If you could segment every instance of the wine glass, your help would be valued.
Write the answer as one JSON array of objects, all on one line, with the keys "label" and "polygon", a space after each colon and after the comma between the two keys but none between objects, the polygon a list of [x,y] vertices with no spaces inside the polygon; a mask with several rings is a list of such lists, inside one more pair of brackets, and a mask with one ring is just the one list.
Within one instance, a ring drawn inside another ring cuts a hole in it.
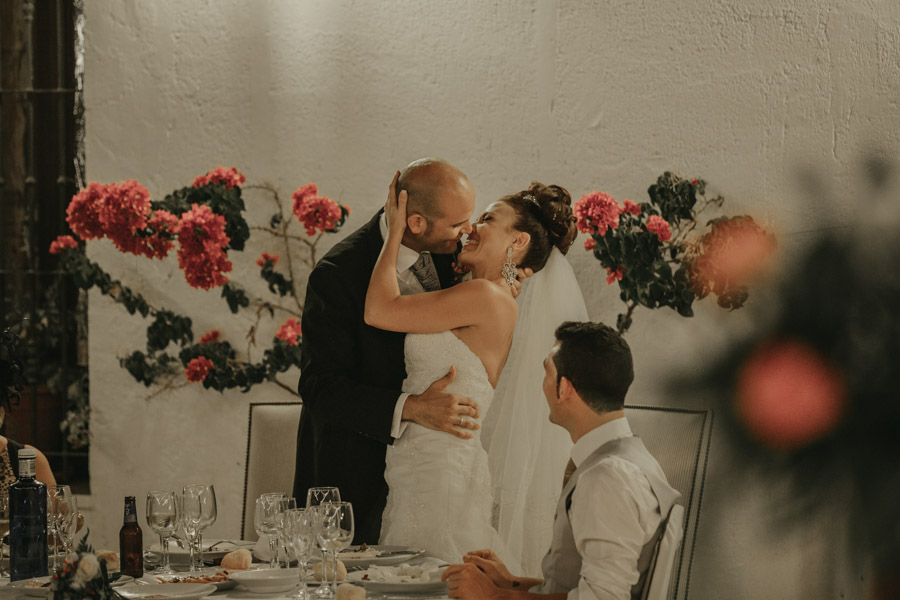
[{"label": "wine glass", "polygon": [[268,493],[260,496],[256,501],[254,521],[255,529],[259,537],[266,536],[269,545],[270,555],[270,568],[277,568],[277,552],[276,548],[278,531],[277,522],[277,518],[280,501],[284,499],[284,495],[279,493]]},{"label": "wine glass", "polygon": [[195,545],[196,539],[199,534],[200,523],[202,518],[202,510],[200,497],[190,494],[185,487],[182,494],[178,499],[178,503],[177,514],[180,515],[179,523],[188,542],[190,571],[198,571],[197,567],[195,563]]},{"label": "wine glass", "polygon": [[[314,487],[308,489],[307,495],[306,508],[312,508],[326,502],[340,502],[340,493],[338,487]],[[326,581],[323,581],[316,591],[317,598],[326,598],[331,596],[331,590]],[[322,548],[322,558],[323,574],[327,559],[326,550]]]},{"label": "wine glass", "polygon": [[299,570],[299,583],[298,592],[293,596],[301,600],[307,600],[306,578],[309,559],[315,537],[315,508],[307,509],[295,508],[286,511],[285,516],[287,536],[292,553],[298,562]]},{"label": "wine glass", "polygon": [[286,520],[287,511],[297,508],[296,501],[293,497],[281,497],[277,502],[275,520],[276,524],[277,538],[279,542],[279,551],[283,548],[285,551],[285,568],[289,568],[290,559],[287,547],[289,543],[286,529],[287,525]]},{"label": "wine glass", "polygon": [[170,565],[168,544],[170,537],[174,534],[179,517],[175,491],[151,491],[147,493],[146,506],[146,519],[151,529],[159,535],[162,558],[162,563],[158,568],[158,572],[162,574],[170,574],[174,573]]},{"label": "wine glass", "polygon": [[[319,514],[319,526],[316,531],[317,541],[322,548],[331,552],[332,560],[331,564],[330,591],[331,597],[336,597],[337,563],[337,553],[350,545],[354,532],[354,520],[352,506],[350,502],[333,502],[321,504],[317,509]],[[323,568],[323,574],[328,572]]]},{"label": "wine glass", "polygon": [[[195,521],[195,533],[193,543],[197,543],[197,550],[199,554],[198,567],[203,565],[202,532],[213,524],[217,518],[217,506],[214,486],[210,484],[193,484],[184,487],[184,496],[191,499],[191,510],[198,510],[192,517]],[[191,571],[195,570],[192,552],[191,563]]]},{"label": "wine glass", "polygon": [[[3,541],[8,535],[10,530],[9,509],[9,495],[5,492],[0,492],[0,559],[2,559],[4,555],[3,549],[4,547]],[[0,577],[5,577],[9,575],[6,569],[0,568]]]}]

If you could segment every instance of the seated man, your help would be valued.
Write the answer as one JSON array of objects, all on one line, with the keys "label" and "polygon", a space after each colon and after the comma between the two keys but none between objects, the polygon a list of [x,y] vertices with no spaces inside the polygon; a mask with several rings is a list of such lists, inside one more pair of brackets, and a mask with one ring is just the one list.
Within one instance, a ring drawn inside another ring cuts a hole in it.
[{"label": "seated man", "polygon": [[575,470],[564,484],[555,519],[551,546],[542,563],[543,580],[513,576],[491,550],[470,551],[459,565],[451,565],[444,574],[450,597],[467,599],[498,598],[525,600],[527,596],[539,599],[626,599],[640,595],[653,552],[670,509],[681,495],[669,486],[659,464],[632,433],[624,413],[624,398],[633,379],[632,357],[628,345],[614,330],[602,324],[565,322],[555,331],[557,341],[544,363],[545,375],[542,387],[550,408],[550,421],[567,429],[575,445],[571,455]]}]

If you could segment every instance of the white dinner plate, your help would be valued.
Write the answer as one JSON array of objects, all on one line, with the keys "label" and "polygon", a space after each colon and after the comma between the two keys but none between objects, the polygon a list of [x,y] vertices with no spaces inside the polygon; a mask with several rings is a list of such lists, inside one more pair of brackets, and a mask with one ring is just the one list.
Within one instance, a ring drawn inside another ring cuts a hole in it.
[{"label": "white dinner plate", "polygon": [[[255,542],[235,540],[235,541],[210,538],[203,538],[203,545],[204,550],[203,555],[204,560],[221,560],[225,555],[234,550],[243,548],[250,549],[254,546]],[[189,564],[190,552],[187,547],[181,548],[176,541],[170,539],[169,544],[169,552],[170,564],[175,565],[185,565]],[[150,551],[161,556],[161,549],[159,543],[157,542],[148,547]]]},{"label": "white dinner plate", "polygon": [[185,581],[195,577],[212,576],[223,570],[223,569],[215,567],[200,569],[194,573],[185,572],[166,575],[147,573],[140,579],[141,582],[151,584],[160,584],[171,585],[177,583],[202,583],[215,586],[216,591],[221,591],[231,589],[237,586],[237,582],[233,581],[230,577],[223,581]]},{"label": "white dinner plate", "polygon": [[446,593],[446,582],[438,580],[423,581],[415,579],[408,581],[381,581],[377,579],[364,579],[364,577],[370,577],[373,575],[367,570],[348,572],[347,580],[353,583],[361,584],[368,590],[378,593],[438,593],[442,592]]},{"label": "white dinner plate", "polygon": [[264,594],[285,592],[297,586],[299,582],[299,569],[295,568],[285,569],[273,569],[265,568],[242,571],[236,571],[230,574],[231,579],[250,592]]},{"label": "white dinner plate", "polygon": [[164,584],[156,585],[135,584],[119,587],[116,591],[125,598],[131,600],[140,600],[145,598],[181,600],[198,600],[216,591],[215,585],[207,584],[183,583]]},{"label": "white dinner plate", "polygon": [[[42,587],[36,587],[28,586],[26,582],[31,581],[28,579],[8,583],[9,587],[19,588],[23,590],[26,595],[34,597],[43,598],[48,596],[51,592],[49,585]],[[119,579],[113,582],[110,586],[117,587],[132,582],[133,578],[123,574]],[[51,579],[50,575],[41,577],[33,579],[42,583],[49,583]]]},{"label": "white dinner plate", "polygon": [[378,545],[367,546],[367,549],[375,551],[377,555],[373,557],[367,554],[365,558],[357,558],[353,557],[352,550],[356,550],[360,546],[350,546],[346,550],[339,553],[338,558],[344,563],[347,568],[365,568],[371,565],[376,565],[380,566],[398,564],[407,562],[423,554],[424,550],[402,546]]}]

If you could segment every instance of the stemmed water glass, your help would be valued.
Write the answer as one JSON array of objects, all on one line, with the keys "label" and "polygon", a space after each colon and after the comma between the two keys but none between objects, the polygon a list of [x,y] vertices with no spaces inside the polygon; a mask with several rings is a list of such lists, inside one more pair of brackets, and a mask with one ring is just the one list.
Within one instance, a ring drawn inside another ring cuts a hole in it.
[{"label": "stemmed water glass", "polygon": [[276,549],[278,530],[277,523],[277,516],[279,512],[280,501],[285,498],[284,494],[278,493],[267,493],[261,495],[256,501],[254,520],[255,530],[260,537],[266,536],[269,545],[270,555],[270,568],[277,568],[277,549]]},{"label": "stemmed water glass", "polygon": [[299,572],[299,584],[298,591],[294,597],[303,600],[307,599],[306,578],[309,559],[315,537],[315,508],[308,509],[296,508],[285,512],[286,529],[290,547],[294,556],[298,560]]},{"label": "stemmed water glass", "polygon": [[[340,493],[338,487],[314,487],[308,489],[306,503],[307,509],[318,506],[327,502],[340,502]],[[326,580],[316,589],[316,596],[320,598],[327,598],[332,596],[332,591],[328,585]],[[326,551],[323,547],[322,552],[322,559],[323,575],[325,572],[325,567],[327,559]]]},{"label": "stemmed water glass", "polygon": [[151,529],[159,535],[162,558],[162,563],[158,568],[158,573],[165,574],[170,574],[174,573],[170,565],[168,543],[170,538],[174,533],[179,520],[178,505],[174,491],[151,491],[147,493],[146,506],[146,519]]},{"label": "stemmed water glass", "polygon": [[[340,551],[349,546],[354,534],[354,520],[351,502],[333,502],[319,505],[316,509],[318,513],[316,535],[319,546],[324,550],[330,551],[332,557],[330,579],[330,592],[332,597],[336,597],[337,566],[337,555]],[[328,572],[323,568],[323,574]]]},{"label": "stemmed water glass", "polygon": [[[196,551],[199,555],[199,565],[203,565],[202,532],[213,524],[217,518],[217,507],[214,486],[210,484],[193,484],[183,487],[184,507],[185,512],[189,512],[189,518],[191,526],[191,532],[185,531],[191,538],[191,545],[196,544]],[[191,571],[197,570],[194,559],[195,550],[192,546],[191,553]]]},{"label": "stemmed water glass", "polygon": [[77,499],[74,494],[70,494],[63,508],[64,513],[58,520],[57,525],[57,529],[63,543],[64,553],[67,556],[72,550],[74,534],[78,525],[78,514]]}]

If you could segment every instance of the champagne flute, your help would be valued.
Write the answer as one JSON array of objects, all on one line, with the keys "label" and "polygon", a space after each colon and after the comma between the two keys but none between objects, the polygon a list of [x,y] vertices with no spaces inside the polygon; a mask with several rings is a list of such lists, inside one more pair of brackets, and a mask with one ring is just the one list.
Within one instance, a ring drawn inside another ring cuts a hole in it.
[{"label": "champagne flute", "polygon": [[[9,509],[9,495],[5,492],[0,492],[0,561],[4,556],[4,546],[3,541],[8,535],[10,530]],[[7,570],[0,568],[0,577],[6,577],[10,575]]]},{"label": "champagne flute", "polygon": [[306,579],[309,559],[315,537],[315,509],[294,508],[286,512],[287,529],[291,547],[294,555],[298,562],[299,570],[299,583],[298,592],[293,596],[300,600],[307,600],[307,594]]},{"label": "champagne flute", "polygon": [[286,517],[287,511],[297,508],[296,501],[293,497],[283,497],[277,500],[275,521],[276,525],[277,537],[279,544],[279,551],[283,548],[285,552],[285,568],[290,568],[290,560],[287,547],[289,543],[286,528]]},{"label": "champagne flute", "polygon": [[[336,502],[340,501],[340,493],[338,487],[314,487],[308,489],[306,506],[307,508],[316,507],[326,502]],[[325,580],[316,591],[316,596],[320,598],[326,598],[331,596],[331,591]],[[325,567],[327,560],[326,550],[322,548],[322,559],[323,575],[325,572]]]},{"label": "champagne flute", "polygon": [[63,543],[64,553],[67,557],[72,550],[74,532],[77,528],[78,516],[79,512],[78,509],[76,496],[72,494],[69,496],[65,505],[65,516],[58,525],[58,527]]},{"label": "champagne flute", "polygon": [[284,498],[283,494],[273,493],[261,495],[256,501],[254,523],[257,534],[261,537],[265,535],[269,544],[270,556],[270,568],[277,568],[277,552],[276,548],[278,528],[276,518],[278,511],[279,502]]},{"label": "champagne flute", "polygon": [[[217,506],[214,486],[211,484],[192,484],[184,488],[184,494],[197,499],[199,511],[199,517],[196,524],[196,537],[195,541],[199,555],[198,566],[203,566],[203,558],[202,535],[203,531],[212,525],[217,520]],[[195,570],[192,557],[192,563],[191,570]]]},{"label": "champagne flute", "polygon": [[57,485],[55,486],[47,486],[47,520],[48,538],[52,538],[53,544],[53,561],[52,570],[55,572],[59,567],[59,543],[62,536],[61,526],[65,518],[67,502],[71,495],[71,488],[67,485]]},{"label": "champagne flute", "polygon": [[191,494],[186,487],[180,497],[180,508],[178,511],[181,516],[180,521],[181,526],[188,541],[190,566],[189,570],[193,572],[198,570],[195,561],[196,539],[199,534],[200,524],[202,517],[202,512],[201,501],[199,496]]},{"label": "champagne flute", "polygon": [[151,491],[147,493],[146,506],[146,519],[151,529],[159,535],[162,558],[162,563],[158,568],[158,573],[165,574],[170,574],[174,573],[170,565],[169,550],[168,546],[170,537],[174,534],[179,517],[175,491]]}]

